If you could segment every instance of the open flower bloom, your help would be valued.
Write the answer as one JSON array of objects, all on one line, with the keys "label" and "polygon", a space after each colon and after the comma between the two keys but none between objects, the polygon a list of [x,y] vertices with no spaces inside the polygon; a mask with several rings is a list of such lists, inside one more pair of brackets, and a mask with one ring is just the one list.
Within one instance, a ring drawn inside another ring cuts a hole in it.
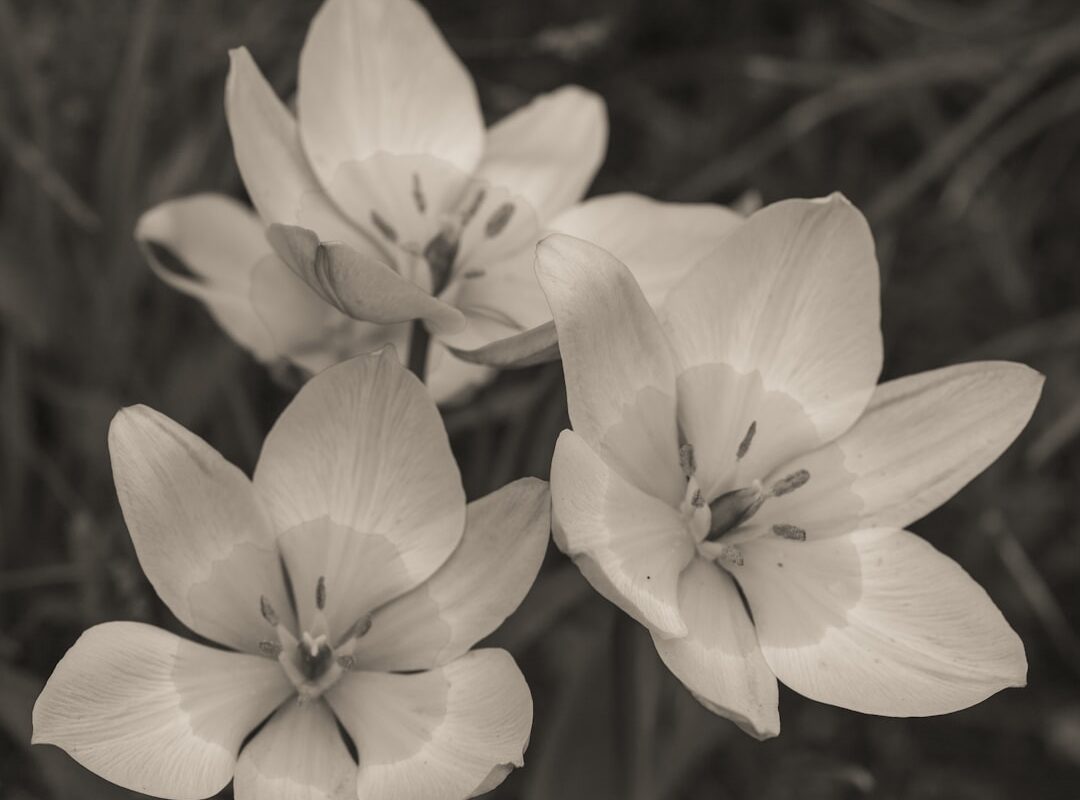
[{"label": "open flower bloom", "polygon": [[[673,275],[658,254],[675,249],[704,253],[722,229],[739,218],[720,206],[658,203],[636,195],[610,195],[578,205],[604,156],[607,137],[606,111],[599,96],[572,85],[541,96],[485,131],[474,83],[421,6],[412,0],[327,0],[312,22],[300,59],[296,118],[277,97],[245,49],[233,50],[225,105],[239,169],[258,215],[225,196],[201,195],[159,205],[142,217],[135,233],[159,275],[171,285],[202,300],[225,330],[264,362],[283,357],[311,372],[389,342],[408,353],[412,320],[420,319],[434,336],[427,363],[428,382],[437,400],[449,399],[492,375],[491,367],[555,356],[555,333],[533,270],[535,243],[550,229],[583,236],[606,247],[644,274],[642,284],[670,286]],[[167,249],[188,271],[173,269],[152,245]],[[446,347],[465,354],[472,364],[454,357]]]},{"label": "open flower bloom", "polygon": [[[129,789],[169,798],[206,798],[233,779],[237,800],[287,798],[363,798],[460,800],[492,789],[522,760],[532,721],[531,693],[510,654],[498,649],[469,650],[520,603],[540,567],[548,535],[548,493],[544,482],[525,478],[468,505],[439,415],[423,386],[386,350],[332,367],[305,385],[271,430],[251,481],[196,435],[144,406],[123,409],[113,420],[109,441],[117,492],[141,565],[163,601],[191,630],[229,650],[198,644],[146,624],[109,622],[87,630],[61,660],[33,709],[34,743],[55,743],[90,770]],[[359,756],[359,766],[342,735],[343,728]]]},{"label": "open flower bloom", "polygon": [[958,565],[903,528],[942,503],[999,456],[1027,423],[1041,390],[1041,376],[1023,365],[993,362],[962,364],[876,385],[882,361],[877,269],[872,238],[863,216],[839,195],[824,200],[779,202],[755,213],[684,277],[654,314],[629,272],[607,252],[572,237],[552,236],[539,245],[537,270],[558,327],[573,431],[560,434],[550,473],[555,539],[599,592],[649,628],[665,665],[708,707],[761,738],[778,734],[777,679],[809,698],[866,713],[906,717],[945,713],[971,706],[1003,688],[1025,684],[1026,661],[1022,644],[987,595]]}]

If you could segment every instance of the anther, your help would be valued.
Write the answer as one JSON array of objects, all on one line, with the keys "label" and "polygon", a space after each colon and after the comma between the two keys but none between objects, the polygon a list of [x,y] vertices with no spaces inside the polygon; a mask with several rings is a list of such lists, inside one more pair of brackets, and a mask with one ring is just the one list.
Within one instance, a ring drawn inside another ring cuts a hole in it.
[{"label": "anther", "polygon": [[796,526],[788,524],[777,524],[772,526],[772,532],[776,535],[787,540],[798,541],[805,541],[807,535],[805,530]]},{"label": "anther", "polygon": [[737,460],[741,460],[748,452],[756,432],[756,421],[752,421],[737,449],[736,456]]},{"label": "anther", "polygon": [[260,611],[265,620],[271,625],[276,627],[279,623],[279,619],[269,600],[264,596],[260,596]]},{"label": "anther", "polygon": [[343,642],[363,637],[370,629],[372,625],[372,617],[368,615],[356,620],[343,637]]},{"label": "anther", "polygon": [[689,443],[685,443],[679,446],[679,461],[680,467],[685,477],[689,479],[695,475],[696,471],[696,459],[693,445]]},{"label": "anther", "polygon": [[412,192],[414,201],[419,212],[422,214],[426,212],[426,200],[421,187],[420,178],[418,173],[413,173],[412,180]]},{"label": "anther", "polygon": [[740,567],[744,565],[744,559],[741,551],[737,546],[731,545],[726,545],[721,551],[717,559],[729,565],[739,566]]},{"label": "anther", "polygon": [[485,233],[488,238],[493,238],[503,231],[506,227],[511,219],[515,210],[515,206],[510,202],[504,202],[490,216],[485,226]]},{"label": "anther", "polygon": [[315,601],[317,609],[324,610],[326,603],[326,584],[324,576],[320,576],[318,579],[316,588]]},{"label": "anther", "polygon": [[353,669],[355,666],[355,658],[351,655],[342,655],[337,658],[336,662],[342,669],[349,670]]},{"label": "anther", "polygon": [[794,491],[807,483],[810,478],[810,474],[807,470],[803,469],[790,474],[775,483],[771,488],[770,492],[772,496],[777,497],[782,496]]},{"label": "anther", "polygon": [[263,640],[259,642],[258,647],[261,653],[266,656],[276,659],[283,649],[280,643],[267,640]]},{"label": "anther", "polygon": [[475,194],[470,205],[461,216],[460,228],[464,228],[469,224],[478,211],[486,196],[486,190],[480,189]]},{"label": "anther", "polygon": [[377,211],[371,210],[370,217],[373,224],[385,238],[391,242],[397,242],[397,232]]},{"label": "anther", "polygon": [[472,279],[481,278],[486,275],[486,271],[481,269],[475,269],[471,270],[468,270],[462,273],[463,277],[467,279]]},{"label": "anther", "polygon": [[428,264],[432,275],[432,294],[437,295],[444,289],[448,281],[459,248],[458,234],[451,229],[446,229],[434,236],[425,247],[422,255]]},{"label": "anther", "polygon": [[705,506],[704,498],[700,489],[696,489],[691,499],[691,506],[695,508],[701,508]]}]

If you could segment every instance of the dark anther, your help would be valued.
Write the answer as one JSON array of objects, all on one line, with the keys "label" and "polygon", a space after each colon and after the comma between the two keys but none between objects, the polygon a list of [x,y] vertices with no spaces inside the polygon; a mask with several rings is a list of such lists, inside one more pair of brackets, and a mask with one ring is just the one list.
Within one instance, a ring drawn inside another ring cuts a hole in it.
[{"label": "dark anther", "polygon": [[486,271],[481,269],[474,269],[463,272],[463,277],[467,279],[472,279],[481,278],[486,275]]},{"label": "dark anther", "polygon": [[319,610],[323,610],[325,608],[326,600],[326,585],[324,576],[320,576],[318,579],[316,589],[316,606]]},{"label": "dark anther", "polygon": [[788,475],[773,485],[771,489],[771,494],[775,497],[779,497],[794,491],[807,483],[810,478],[810,473],[806,470],[799,470]]},{"label": "dark anther", "polygon": [[684,476],[688,478],[693,477],[696,472],[696,461],[694,448],[692,444],[686,443],[679,446],[679,463]]},{"label": "dark anther", "polygon": [[806,531],[796,526],[788,524],[778,524],[772,526],[772,532],[776,535],[782,538],[794,541],[805,541],[806,537]]},{"label": "dark anther", "polygon": [[493,238],[503,231],[506,227],[511,219],[515,210],[514,204],[508,202],[503,202],[490,216],[485,226],[485,233],[488,238]]},{"label": "dark anther", "polygon": [[279,624],[279,619],[274,609],[269,601],[265,596],[260,596],[260,610],[263,617],[270,625],[275,626]]},{"label": "dark anther", "polygon": [[752,421],[746,433],[738,446],[736,454],[736,458],[740,460],[746,455],[750,447],[756,432],[756,420]]},{"label": "dark anther", "polygon": [[422,214],[426,212],[426,200],[421,187],[420,178],[418,173],[413,173],[412,192],[414,201],[419,212]]},{"label": "dark anther", "polygon": [[282,648],[279,643],[265,640],[259,642],[258,646],[261,653],[271,658],[276,658],[280,653]]},{"label": "dark anther", "polygon": [[478,211],[484,200],[486,195],[486,191],[482,189],[477,192],[469,206],[461,218],[460,228],[465,228],[471,221]]},{"label": "dark anther", "polygon": [[372,210],[370,216],[372,222],[382,235],[391,242],[396,242],[398,237],[395,229],[380,215],[376,211]]}]

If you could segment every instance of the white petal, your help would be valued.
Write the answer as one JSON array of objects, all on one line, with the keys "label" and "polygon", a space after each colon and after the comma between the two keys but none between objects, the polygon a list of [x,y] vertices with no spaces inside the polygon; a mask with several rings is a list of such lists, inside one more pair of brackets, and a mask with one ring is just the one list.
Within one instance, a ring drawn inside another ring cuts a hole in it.
[{"label": "white petal", "polygon": [[688,631],[685,637],[663,639],[654,635],[654,643],[665,664],[708,709],[731,720],[747,733],[759,739],[777,736],[780,730],[777,682],[765,661],[757,642],[754,628],[732,579],[717,566],[700,558],[696,558],[682,575],[679,588],[679,606]]},{"label": "white petal", "polygon": [[[327,238],[352,240],[339,234],[351,227],[334,208],[309,167],[301,147],[294,117],[276,95],[245,47],[230,50],[230,68],[225,91],[225,109],[238,167],[252,201],[265,223],[305,224],[316,229]],[[314,222],[316,218],[323,220],[338,235],[332,235]]]},{"label": "white petal", "polygon": [[518,333],[512,333],[508,328],[505,332],[507,338],[501,338],[473,349],[460,349],[456,347],[450,347],[451,352],[461,359],[470,363],[488,365],[500,368],[525,367],[557,360],[560,355],[557,332],[553,320]]},{"label": "white petal", "polygon": [[292,687],[275,661],[250,655],[224,652],[190,642],[148,625],[126,622],[100,624],[84,633],[57,666],[33,708],[34,743],[59,745],[87,769],[125,788],[165,798],[205,798],[218,793],[230,780],[241,743],[256,725],[292,693]]},{"label": "white petal", "polygon": [[346,675],[325,696],[357,746],[360,762],[357,796],[382,800],[462,800],[484,786],[493,788],[488,778],[497,767],[521,766],[532,723],[532,699],[527,685],[510,655],[502,650],[476,650],[436,670],[409,674],[358,672]]},{"label": "white petal", "polygon": [[362,669],[402,671],[428,669],[456,659],[499,626],[518,606],[532,585],[545,555],[550,527],[550,497],[546,483],[527,477],[469,504],[465,534],[451,558],[426,583],[374,613],[371,630],[359,640],[355,658]]},{"label": "white petal", "polygon": [[824,442],[836,437],[853,424],[867,404],[881,368],[882,348],[879,321],[879,279],[872,236],[863,216],[838,194],[822,201],[791,200],[773,204],[753,214],[721,241],[717,249],[689,273],[668,295],[663,316],[685,367],[706,363],[726,363],[742,374],[760,371],[765,389],[784,391],[804,408]]},{"label": "white petal", "polygon": [[694,546],[684,521],[676,510],[633,486],[605,463],[579,435],[572,431],[564,431],[557,441],[551,468],[552,512],[555,544],[574,559],[584,575],[601,594],[662,637],[686,635],[686,628],[678,607],[678,576],[694,556]]},{"label": "white petal", "polygon": [[362,160],[380,151],[398,154],[426,154],[440,158],[468,174],[478,163],[483,146],[483,123],[473,80],[448,46],[424,8],[412,0],[379,0],[370,3],[353,0],[327,0],[313,19],[300,57],[298,108],[304,147],[314,169],[327,186],[343,162]]},{"label": "white petal", "polygon": [[600,95],[575,86],[567,86],[538,97],[500,121],[488,131],[483,159],[478,170],[480,176],[525,197],[532,206],[537,218],[543,223],[582,198],[604,157],[608,131],[606,108]]},{"label": "white petal", "polygon": [[322,702],[299,703],[294,701],[282,706],[242,751],[237,763],[233,790],[236,800],[355,800],[357,767],[345,745],[334,718],[327,705]]},{"label": "white petal", "polygon": [[249,652],[257,652],[259,642],[274,633],[260,614],[260,597],[265,596],[285,619],[291,613],[280,567],[279,554],[271,528],[246,476],[205,442],[165,416],[143,405],[122,409],[112,420],[109,433],[109,448],[118,498],[141,565],[159,596],[185,625],[209,639]]},{"label": "white petal", "polygon": [[392,348],[380,353],[354,358],[320,373],[303,387],[268,434],[253,480],[282,535],[281,541],[302,620],[307,620],[319,576],[325,576],[328,595],[327,612],[332,628],[338,634],[378,604],[410,590],[434,573],[448,558],[460,540],[465,522],[465,499],[459,475],[439,413],[420,382],[400,365]]},{"label": "white petal", "polygon": [[406,322],[418,318],[425,319],[435,332],[460,330],[467,322],[459,310],[442,302],[414,283],[401,276],[384,261],[342,243],[321,243],[316,232],[300,227],[274,224],[269,228],[267,236],[290,269],[324,300],[351,318],[383,324]]},{"label": "white petal", "polygon": [[771,669],[782,682],[806,697],[861,712],[890,716],[925,716],[948,713],[972,706],[1004,688],[1024,685],[1027,668],[1023,645],[986,593],[961,567],[920,538],[906,531],[878,528],[820,540],[801,542],[766,536],[743,547],[744,566],[732,568],[748,600],[762,650]]},{"label": "white petal", "polygon": [[686,483],[678,464],[678,441],[675,410],[675,368],[668,341],[658,321],[626,267],[602,249],[573,237],[557,234],[544,239],[538,246],[536,272],[551,308],[558,334],[567,390],[569,413],[575,432],[586,440],[605,460],[638,487],[675,506],[681,501]]},{"label": "white petal", "polygon": [[591,198],[563,212],[550,223],[551,230],[571,235],[593,243],[609,251],[629,268],[649,303],[655,307],[663,301],[670,289],[698,263],[715,249],[724,236],[744,221],[742,216],[721,205],[661,202],[638,194],[620,193]]},{"label": "white petal", "polygon": [[[163,203],[144,213],[136,225],[135,236],[154,272],[167,284],[202,301],[219,325],[236,341],[249,350],[261,361],[270,360],[276,354],[269,334],[252,308],[250,297],[251,275],[256,264],[271,252],[259,218],[240,203],[223,195],[202,194]],[[186,275],[172,268],[158,257],[155,247],[164,248],[192,273]]]},{"label": "white petal", "polygon": [[[468,401],[478,389],[491,382],[497,374],[492,368],[467,362],[455,356],[438,340],[433,338],[429,343],[428,358],[425,381],[429,392],[437,404],[448,406]],[[403,348],[400,353],[406,352]]]}]

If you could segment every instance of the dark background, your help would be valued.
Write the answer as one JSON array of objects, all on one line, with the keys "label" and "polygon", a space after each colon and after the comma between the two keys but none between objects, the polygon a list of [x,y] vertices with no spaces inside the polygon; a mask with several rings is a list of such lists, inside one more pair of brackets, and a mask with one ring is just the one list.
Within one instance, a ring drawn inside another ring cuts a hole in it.
[{"label": "dark background", "polygon": [[[866,717],[781,693],[782,736],[760,744],[698,707],[659,664],[642,631],[622,623],[554,550],[525,605],[494,638],[517,656],[534,690],[537,717],[527,763],[493,797],[538,800],[600,798],[1071,798],[1080,797],[1080,472],[1080,9],[1073,0],[871,0],[825,3],[766,0],[723,2],[431,0],[431,13],[477,79],[486,115],[494,120],[538,93],[572,81],[602,93],[611,112],[610,150],[593,192],[632,190],[670,199],[732,202],[752,190],[766,201],[843,190],[871,219],[884,279],[885,378],[980,357],[1026,361],[1048,375],[1044,397],[1028,430],[1000,462],[946,506],[913,527],[980,580],[1025,641],[1030,665],[1029,685],[952,716],[917,721]],[[294,87],[297,53],[316,2],[193,0],[0,0],[0,796],[12,798],[123,798],[53,748],[28,748],[30,707],[50,669],[83,629],[102,620],[141,619],[179,630],[139,570],[114,497],[105,444],[106,423],[121,405],[145,401],[196,431],[245,469],[252,468],[264,432],[290,396],[217,329],[200,305],[157,282],[142,262],[130,237],[138,213],[155,202],[204,188],[241,193],[221,108],[227,48],[245,43],[283,95]],[[471,404],[445,413],[471,499],[523,474],[546,475],[555,435],[567,422],[558,364],[504,375]]]}]

